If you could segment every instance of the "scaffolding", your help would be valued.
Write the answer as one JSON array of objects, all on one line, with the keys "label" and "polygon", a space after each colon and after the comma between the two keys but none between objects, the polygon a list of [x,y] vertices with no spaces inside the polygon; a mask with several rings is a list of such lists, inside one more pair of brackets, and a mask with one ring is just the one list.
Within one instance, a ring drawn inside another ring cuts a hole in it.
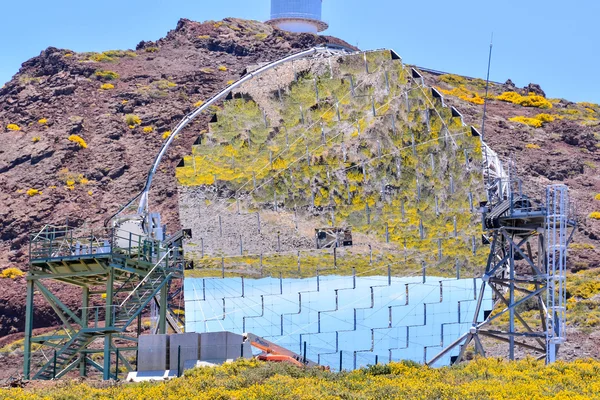
[{"label": "scaffolding", "polygon": [[[458,356],[452,358],[453,364],[465,360],[467,350],[472,343],[475,354],[486,356],[486,348],[484,338],[502,342],[508,343],[508,359],[515,360],[517,347],[529,354],[533,354],[549,363],[554,362],[560,345],[566,341],[566,265],[567,247],[576,225],[568,198],[568,188],[564,185],[547,186],[544,204],[534,202],[522,193],[520,180],[513,180],[504,183],[494,183],[496,188],[508,188],[508,196],[494,204],[483,207],[484,241],[490,242],[490,251],[478,299],[476,312],[470,329],[430,360],[427,364],[433,364],[446,354],[456,348],[460,348]],[[495,300],[495,310],[487,315],[481,323],[477,319],[486,290],[491,290]],[[539,318],[536,325],[522,314],[526,309],[539,311]],[[499,319],[508,317],[508,329],[501,329],[498,325]],[[537,245],[537,253],[531,250]]]},{"label": "scaffolding", "polygon": [[[179,235],[173,240],[160,241],[120,230],[106,229],[93,230],[89,229],[47,225],[41,231],[31,235],[29,251],[30,259],[30,270],[27,276],[27,295],[24,350],[24,379],[58,379],[78,367],[81,376],[85,376],[89,368],[101,371],[104,380],[117,378],[120,365],[130,371],[134,369],[132,365],[137,349],[137,338],[140,334],[142,314],[151,302],[155,302],[159,310],[158,333],[166,333],[169,325],[173,331],[180,332],[182,324],[169,309],[169,285],[172,281],[183,277],[184,262],[181,246],[183,235]],[[62,325],[60,330],[51,335],[33,336],[34,298],[35,293],[40,294],[60,319]],[[81,289],[81,308],[73,309],[59,299],[46,282],[72,285]],[[137,328],[132,327],[137,320]]]}]

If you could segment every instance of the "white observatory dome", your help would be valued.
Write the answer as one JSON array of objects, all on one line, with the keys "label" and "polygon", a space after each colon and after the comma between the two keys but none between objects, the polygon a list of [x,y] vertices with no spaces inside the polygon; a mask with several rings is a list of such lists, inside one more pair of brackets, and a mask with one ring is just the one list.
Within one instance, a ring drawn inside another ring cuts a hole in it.
[{"label": "white observatory dome", "polygon": [[271,0],[271,20],[266,22],[285,31],[301,33],[317,33],[327,29],[328,25],[321,20],[322,10],[322,0]]}]

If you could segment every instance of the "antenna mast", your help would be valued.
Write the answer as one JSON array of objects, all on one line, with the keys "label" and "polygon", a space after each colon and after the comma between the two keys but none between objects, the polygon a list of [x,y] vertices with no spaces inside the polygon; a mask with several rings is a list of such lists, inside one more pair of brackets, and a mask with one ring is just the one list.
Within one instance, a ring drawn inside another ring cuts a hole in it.
[{"label": "antenna mast", "polygon": [[484,106],[482,126],[482,130],[481,135],[483,141],[485,138],[485,125],[487,106],[488,101],[489,81],[491,63],[493,46],[493,34],[492,32],[491,38],[489,54],[487,74],[486,83],[486,89],[485,93]]}]

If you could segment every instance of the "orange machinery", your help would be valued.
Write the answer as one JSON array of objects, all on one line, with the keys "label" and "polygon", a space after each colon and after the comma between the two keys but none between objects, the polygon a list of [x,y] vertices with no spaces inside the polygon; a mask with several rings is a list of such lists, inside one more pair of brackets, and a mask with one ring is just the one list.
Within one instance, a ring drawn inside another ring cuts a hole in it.
[{"label": "orange machinery", "polygon": [[309,367],[318,366],[318,364],[303,357],[289,350],[252,333],[243,333],[244,341],[249,343],[254,347],[260,349],[263,353],[259,354],[256,358],[263,361],[280,362],[289,362],[298,366],[305,366]]}]

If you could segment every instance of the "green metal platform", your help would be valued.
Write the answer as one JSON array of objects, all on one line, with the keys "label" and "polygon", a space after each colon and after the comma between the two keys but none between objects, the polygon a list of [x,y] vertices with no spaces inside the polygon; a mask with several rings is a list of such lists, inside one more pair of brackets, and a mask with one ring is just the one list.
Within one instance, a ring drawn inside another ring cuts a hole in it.
[{"label": "green metal platform", "polygon": [[[38,233],[31,235],[30,246],[30,270],[27,276],[27,291],[24,375],[26,379],[57,379],[78,367],[81,375],[85,375],[89,367],[100,371],[104,380],[117,378],[119,365],[131,371],[141,325],[141,315],[154,300],[159,309],[158,333],[166,333],[169,324],[175,333],[181,331],[181,325],[175,316],[168,311],[169,285],[171,280],[183,278],[184,262],[181,243],[183,235],[176,241],[160,241],[132,234],[119,237],[112,229],[91,230],[67,227],[47,226]],[[61,330],[55,334],[38,337],[32,337],[35,293],[41,295],[54,311],[62,323]],[[45,284],[46,280],[77,286],[81,291],[81,307],[77,309],[68,308]],[[44,359],[40,365],[32,365],[32,359]],[[98,363],[98,354],[102,354],[102,363]],[[32,344],[36,344],[37,350],[32,352]],[[137,320],[137,329],[131,327]]]}]

